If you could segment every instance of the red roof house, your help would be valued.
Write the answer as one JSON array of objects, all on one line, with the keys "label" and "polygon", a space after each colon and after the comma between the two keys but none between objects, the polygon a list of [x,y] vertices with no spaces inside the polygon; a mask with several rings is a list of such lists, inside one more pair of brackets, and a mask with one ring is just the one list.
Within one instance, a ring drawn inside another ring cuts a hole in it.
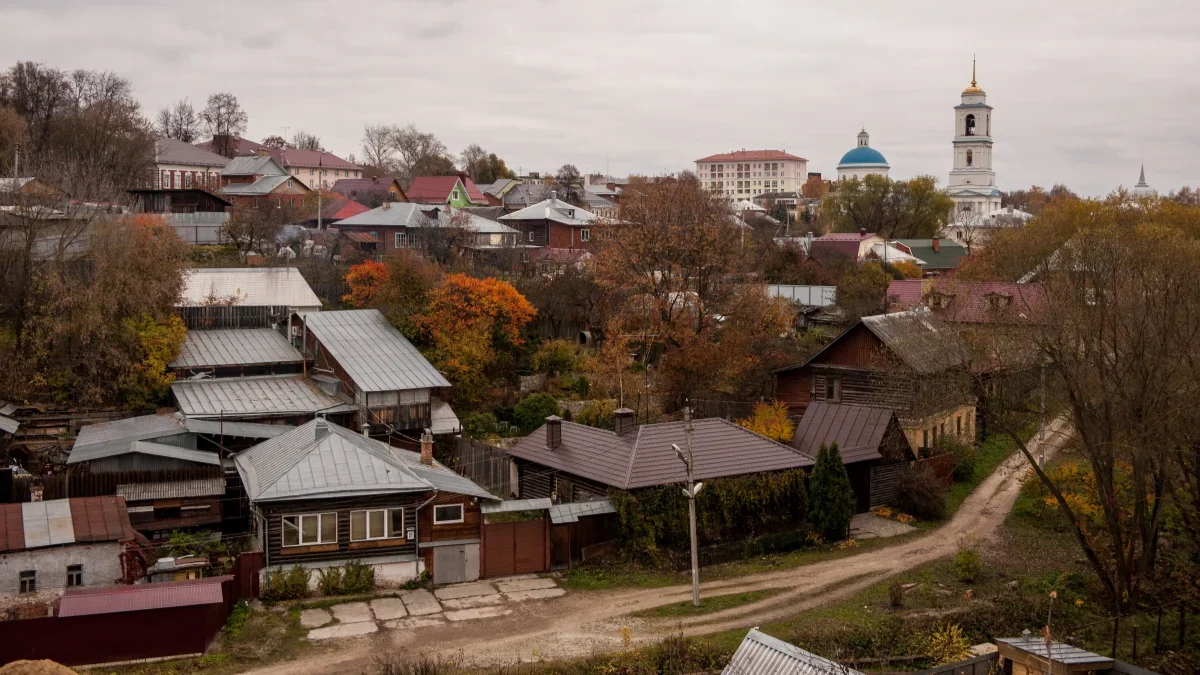
[{"label": "red roof house", "polygon": [[485,206],[489,203],[482,192],[464,172],[456,176],[428,176],[414,178],[407,191],[408,200],[415,203],[434,204],[448,204],[455,207],[478,206]]},{"label": "red roof house", "polygon": [[805,158],[800,157],[778,150],[742,150],[733,152],[712,155],[696,160],[697,163],[718,162],[779,161],[795,161],[808,162]]}]

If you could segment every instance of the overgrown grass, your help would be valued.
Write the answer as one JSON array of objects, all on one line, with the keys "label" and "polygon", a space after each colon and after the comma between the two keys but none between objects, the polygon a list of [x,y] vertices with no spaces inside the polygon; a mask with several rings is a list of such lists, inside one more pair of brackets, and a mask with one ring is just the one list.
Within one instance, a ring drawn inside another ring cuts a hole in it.
[{"label": "overgrown grass", "polygon": [[973,473],[969,480],[956,483],[947,491],[946,500],[946,519],[951,518],[969,495],[993,473],[1016,449],[1015,443],[1007,436],[995,435],[989,438],[979,446]]},{"label": "overgrown grass", "polygon": [[703,615],[717,612],[766,599],[779,593],[781,589],[766,589],[704,598],[700,607],[693,606],[691,600],[660,606],[634,613],[632,616],[642,618],[680,618]]}]

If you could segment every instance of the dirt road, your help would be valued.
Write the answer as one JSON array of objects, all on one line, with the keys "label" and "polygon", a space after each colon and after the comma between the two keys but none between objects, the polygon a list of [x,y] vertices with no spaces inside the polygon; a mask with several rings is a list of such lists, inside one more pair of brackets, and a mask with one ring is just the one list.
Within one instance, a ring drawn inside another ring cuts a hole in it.
[{"label": "dirt road", "polygon": [[[499,665],[519,660],[572,658],[621,648],[621,626],[629,625],[635,642],[654,640],[664,632],[682,629],[685,634],[702,634],[753,626],[776,620],[853,594],[895,574],[954,553],[962,540],[986,541],[1006,517],[1018,496],[1020,480],[1029,470],[1022,455],[1014,455],[969,496],[949,523],[922,537],[849,557],[791,569],[701,584],[703,597],[763,589],[781,589],[777,594],[757,602],[702,616],[667,623],[630,619],[628,613],[690,599],[690,586],[678,586],[652,589],[573,592],[552,601],[521,603],[508,616],[408,630],[387,630],[368,638],[349,638],[332,649],[299,661],[282,663],[250,672],[256,675],[293,675],[370,672],[373,655],[393,649],[458,657],[470,665]],[[1047,431],[1047,454],[1065,442],[1064,425],[1054,424]]]}]

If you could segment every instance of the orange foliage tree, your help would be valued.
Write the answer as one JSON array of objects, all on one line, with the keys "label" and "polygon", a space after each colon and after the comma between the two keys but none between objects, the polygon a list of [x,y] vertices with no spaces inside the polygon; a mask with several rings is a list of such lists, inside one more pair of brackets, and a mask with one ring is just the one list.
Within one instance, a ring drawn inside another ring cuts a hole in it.
[{"label": "orange foliage tree", "polygon": [[382,263],[368,260],[351,267],[345,279],[351,290],[349,294],[343,296],[342,301],[355,308],[370,308],[379,296],[388,279],[388,267]]},{"label": "orange foliage tree", "polygon": [[775,401],[771,403],[758,403],[753,406],[750,418],[736,420],[737,424],[768,438],[784,443],[788,443],[792,441],[795,431],[795,423],[789,418],[787,404]]},{"label": "orange foliage tree", "polygon": [[417,320],[432,347],[429,356],[436,367],[444,373],[453,385],[451,397],[456,403],[470,407],[487,399],[489,378],[498,370],[512,363],[517,349],[524,343],[522,331],[536,314],[536,310],[511,284],[492,278],[478,279],[462,274],[451,274],[430,293],[427,311]]}]

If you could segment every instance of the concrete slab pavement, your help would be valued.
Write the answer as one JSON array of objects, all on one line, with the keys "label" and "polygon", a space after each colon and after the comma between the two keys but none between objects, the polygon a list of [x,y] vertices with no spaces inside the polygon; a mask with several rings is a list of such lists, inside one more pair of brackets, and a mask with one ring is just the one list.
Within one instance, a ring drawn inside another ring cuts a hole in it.
[{"label": "concrete slab pavement", "polygon": [[500,594],[492,594],[488,595],[481,595],[455,599],[442,600],[441,604],[444,609],[448,611],[467,609],[500,604],[505,602],[505,597]]},{"label": "concrete slab pavement", "polygon": [[366,602],[352,602],[332,606],[331,609],[334,617],[342,624],[350,624],[364,622],[373,622],[375,618],[372,613],[370,608]]},{"label": "concrete slab pavement", "polygon": [[383,598],[371,601],[370,607],[375,619],[382,621],[389,621],[406,617],[408,613],[401,598]]},{"label": "concrete slab pavement", "polygon": [[503,594],[509,601],[516,602],[520,602],[530,600],[541,600],[559,597],[566,594],[566,590],[561,588],[547,588],[524,591],[517,591]]},{"label": "concrete slab pavement", "polygon": [[316,628],[330,623],[333,619],[332,613],[325,609],[310,609],[308,610],[303,610],[300,615],[300,622],[303,627],[308,628]]},{"label": "concrete slab pavement", "polygon": [[558,586],[552,578],[536,578],[499,581],[494,584],[501,593],[509,593],[521,591],[527,591],[556,588]]},{"label": "concrete slab pavement", "polygon": [[414,616],[419,616],[439,613],[443,610],[440,605],[432,593],[424,589],[408,592],[401,596],[401,598],[409,615]]},{"label": "concrete slab pavement", "polygon": [[390,629],[411,629],[442,625],[447,624],[446,620],[440,617],[428,616],[422,617],[413,617],[385,622],[384,627]]},{"label": "concrete slab pavement", "polygon": [[438,600],[454,600],[475,596],[495,594],[496,590],[492,584],[485,582],[474,582],[442,587],[437,589],[434,593]]},{"label": "concrete slab pavement", "polygon": [[320,640],[361,635],[377,632],[378,628],[377,624],[373,621],[358,622],[346,624],[342,623],[336,624],[322,628],[311,630],[308,635],[308,640]]},{"label": "concrete slab pavement", "polygon": [[454,622],[501,616],[512,613],[513,609],[500,606],[484,607],[445,612],[446,619]]}]

